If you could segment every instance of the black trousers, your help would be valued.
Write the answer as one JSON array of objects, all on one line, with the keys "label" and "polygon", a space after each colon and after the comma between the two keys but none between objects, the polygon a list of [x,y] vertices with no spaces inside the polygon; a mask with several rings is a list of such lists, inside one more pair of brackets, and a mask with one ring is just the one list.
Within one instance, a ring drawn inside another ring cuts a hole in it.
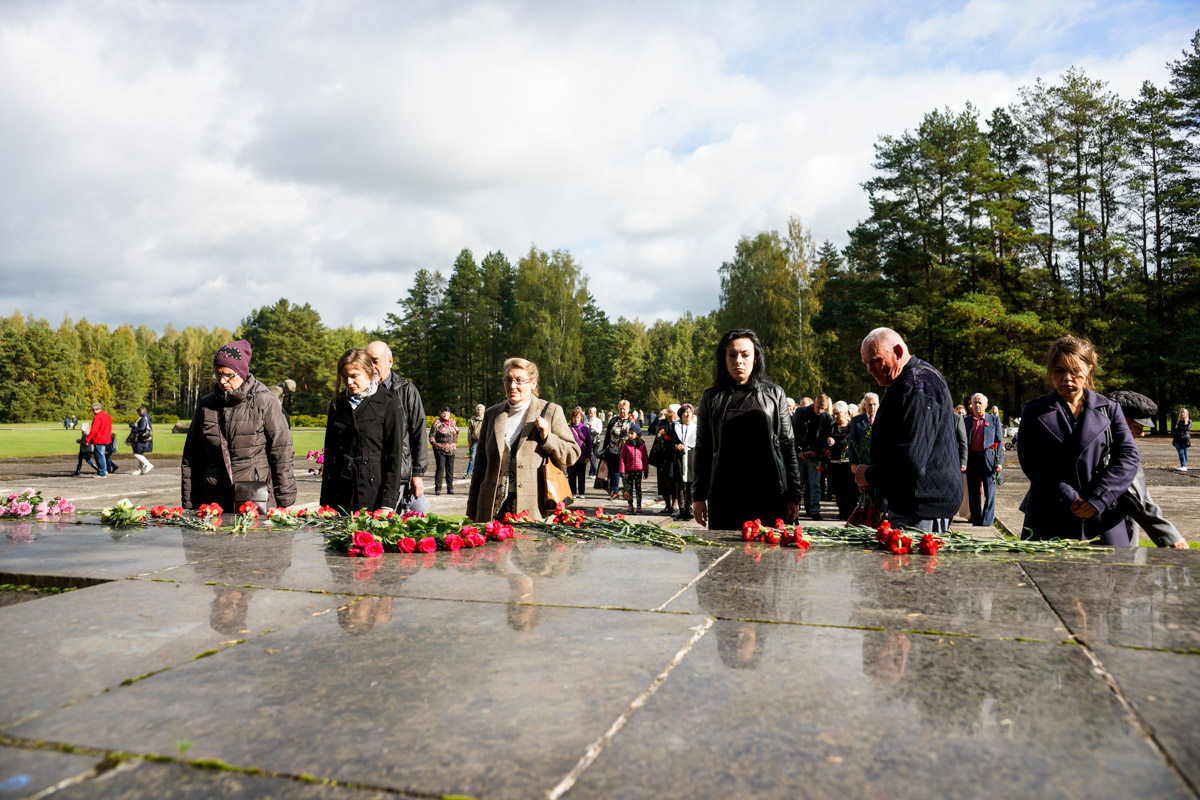
[{"label": "black trousers", "polygon": [[447,493],[453,493],[452,485],[454,462],[455,457],[453,453],[446,454],[435,448],[433,451],[435,458],[435,475],[434,486],[435,494],[440,494],[442,483],[444,475],[446,489]]},{"label": "black trousers", "polygon": [[586,487],[588,476],[589,460],[579,459],[576,463],[569,467],[567,472],[569,484],[573,495],[576,497],[584,497],[586,493]]}]

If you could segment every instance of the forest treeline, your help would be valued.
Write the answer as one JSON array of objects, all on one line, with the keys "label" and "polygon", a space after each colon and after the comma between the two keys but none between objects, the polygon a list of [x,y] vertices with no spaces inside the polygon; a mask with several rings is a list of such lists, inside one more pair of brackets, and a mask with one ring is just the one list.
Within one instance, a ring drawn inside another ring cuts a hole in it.
[{"label": "forest treeline", "polygon": [[295,379],[294,413],[323,413],[334,388],[334,362],[343,350],[379,337],[392,343],[398,370],[419,384],[429,411],[449,404],[458,414],[500,400],[499,371],[505,358],[518,354],[539,363],[543,395],[563,404],[612,408],[622,396],[647,409],[698,396],[712,379],[712,349],[724,329],[746,326],[760,331],[772,377],[794,396],[821,392],[854,401],[870,386],[857,351],[863,334],[881,324],[903,332],[914,352],[941,368],[959,399],[980,390],[1010,414],[1043,388],[1041,359],[1049,342],[1067,331],[1093,339],[1103,359],[1098,377],[1102,389],[1133,388],[1157,399],[1163,417],[1200,394],[1200,30],[1178,60],[1169,63],[1170,85],[1143,84],[1137,97],[1122,98],[1077,68],[1021,89],[1018,102],[983,115],[973,106],[930,110],[917,128],[878,138],[873,177],[864,184],[871,212],[849,232],[846,246],[815,242],[795,217],[780,231],[766,231],[738,240],[730,260],[720,265],[720,306],[708,313],[652,322],[609,316],[596,304],[583,269],[568,251],[532,248],[514,263],[499,251],[481,258],[464,249],[447,269],[422,269],[375,331],[326,327],[313,307],[285,300],[250,311],[236,331],[190,327],[163,331],[64,320],[57,326],[16,313],[0,320],[0,421],[31,421],[77,414],[95,399],[122,413],[144,402],[159,414],[189,415],[208,386],[212,352],[230,338],[247,338],[254,348],[253,372],[266,382]]}]

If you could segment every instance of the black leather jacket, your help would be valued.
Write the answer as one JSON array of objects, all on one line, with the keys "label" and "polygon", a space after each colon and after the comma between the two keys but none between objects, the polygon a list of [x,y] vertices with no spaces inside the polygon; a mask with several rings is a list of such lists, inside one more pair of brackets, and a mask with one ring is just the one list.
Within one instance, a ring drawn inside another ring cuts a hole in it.
[{"label": "black leather jacket", "polygon": [[429,458],[429,448],[426,435],[426,418],[421,396],[413,383],[393,371],[382,385],[388,391],[399,399],[404,421],[405,434],[403,438],[398,472],[401,482],[406,482],[414,476],[423,476],[428,468]]},{"label": "black leather jacket", "polygon": [[[791,419],[787,411],[786,394],[778,385],[763,381],[754,388],[755,398],[768,417],[774,420],[774,431],[772,450],[779,480],[779,490],[787,499],[799,502],[801,498],[801,478],[793,438]],[[697,436],[696,443],[694,497],[695,501],[708,501],[720,456],[722,424],[726,406],[730,398],[731,390],[711,387],[702,394],[697,411]]]}]

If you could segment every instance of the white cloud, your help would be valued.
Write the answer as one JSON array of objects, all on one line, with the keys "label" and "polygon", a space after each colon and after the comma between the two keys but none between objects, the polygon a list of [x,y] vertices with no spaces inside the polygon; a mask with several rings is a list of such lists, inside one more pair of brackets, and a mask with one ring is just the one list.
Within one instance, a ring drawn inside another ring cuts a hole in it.
[{"label": "white cloud", "polygon": [[1039,75],[1051,81],[1074,62],[1127,97],[1147,78],[1163,83],[1163,62],[1176,56],[1193,32],[1182,22],[1147,27],[1142,41],[1096,52],[1074,41],[1071,32],[1086,19],[1109,19],[1113,28],[1145,7],[974,1],[950,13],[920,16],[900,5],[848,2],[829,9],[793,8],[792,4],[408,4],[349,0],[182,4],[127,1],[99,6],[83,2],[31,3],[0,10],[0,229],[0,264],[9,303],[37,316],[87,315],[94,321],[234,325],[252,309],[282,297],[314,304],[328,324],[376,325],[406,291],[417,268],[449,269],[460,248],[470,247],[478,258],[497,248],[515,262],[530,246],[570,249],[587,272],[593,293],[610,315],[653,317],[707,311],[717,304],[717,269],[741,236],[783,226],[798,213],[816,236],[838,244],[868,208],[859,184],[871,176],[872,146],[879,135],[914,128],[928,110],[973,101],[985,117]]}]

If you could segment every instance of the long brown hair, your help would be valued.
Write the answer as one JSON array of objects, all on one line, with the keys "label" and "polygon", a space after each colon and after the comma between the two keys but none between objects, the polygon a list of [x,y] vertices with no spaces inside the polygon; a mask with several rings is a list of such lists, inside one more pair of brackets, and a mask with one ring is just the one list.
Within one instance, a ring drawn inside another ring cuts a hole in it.
[{"label": "long brown hair", "polygon": [[340,391],[344,385],[343,369],[351,364],[357,366],[372,379],[377,378],[373,360],[368,354],[366,349],[354,347],[347,350],[340,358],[337,364],[337,381],[335,391]]},{"label": "long brown hair", "polygon": [[1050,347],[1047,353],[1045,364],[1047,379],[1051,375],[1054,368],[1060,358],[1064,360],[1065,365],[1077,374],[1082,374],[1084,365],[1089,368],[1084,381],[1085,388],[1095,390],[1094,376],[1098,365],[1098,359],[1094,348],[1088,339],[1067,335],[1056,340]]}]

